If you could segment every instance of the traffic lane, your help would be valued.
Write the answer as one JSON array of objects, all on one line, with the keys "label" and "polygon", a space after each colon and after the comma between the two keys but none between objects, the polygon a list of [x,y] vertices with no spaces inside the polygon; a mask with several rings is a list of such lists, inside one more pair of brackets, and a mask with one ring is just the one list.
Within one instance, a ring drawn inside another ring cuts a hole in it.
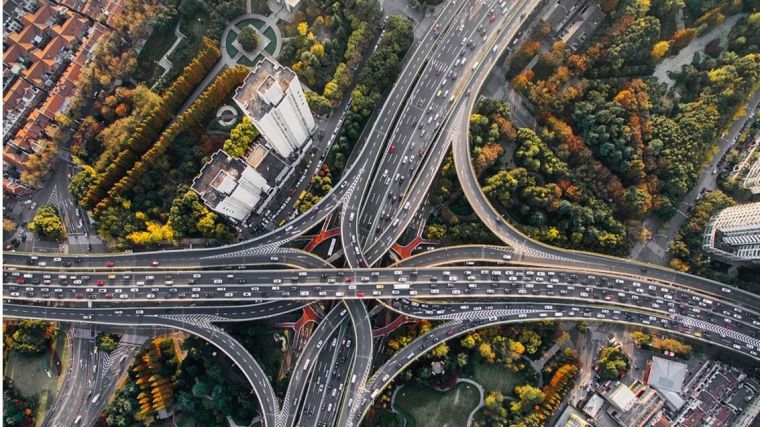
[{"label": "traffic lane", "polygon": [[347,379],[350,375],[351,379],[346,388],[345,393],[338,417],[338,425],[347,425],[349,419],[353,416],[354,410],[354,397],[366,381],[369,376],[373,358],[374,348],[374,338],[372,334],[372,327],[366,307],[362,301],[354,300],[348,300],[343,302],[348,308],[354,333],[355,349],[349,370],[346,375]]},{"label": "traffic lane", "polygon": [[[402,104],[398,102],[405,97],[415,76],[420,72],[420,67],[426,62],[431,50],[436,44],[437,34],[434,34],[434,29],[442,24],[444,31],[447,31],[455,14],[464,7],[464,3],[457,4],[455,8],[450,6],[453,2],[445,5],[435,25],[431,26],[411,56],[411,60],[406,64],[400,75],[406,76],[401,79],[401,84],[395,84],[383,105],[377,119],[373,124],[365,147],[372,147],[372,153],[380,153],[380,146],[384,144],[386,134],[391,122],[390,117],[396,117]],[[346,259],[350,266],[361,265],[362,257],[356,257],[351,250],[346,250],[347,254]],[[363,194],[369,175],[359,184],[356,194]],[[352,195],[347,204],[351,206],[359,206],[358,196]],[[352,229],[348,225],[342,224],[341,229],[350,231],[342,235],[348,236]],[[386,107],[390,104],[396,106],[393,110],[386,114]],[[370,161],[374,165],[377,161],[377,154]],[[420,50],[424,50],[424,54],[420,54]],[[341,240],[345,247],[345,240]],[[345,221],[346,215],[341,220]]]},{"label": "traffic lane", "polygon": [[[406,105],[403,113],[408,120],[403,126],[397,126],[390,138],[392,142],[389,146],[395,149],[383,150],[383,154],[377,174],[382,170],[391,172],[382,185],[378,185],[379,180],[375,180],[371,188],[369,199],[375,203],[365,204],[365,210],[376,214],[372,224],[362,224],[369,227],[371,234],[386,201],[385,195],[389,189],[387,182],[393,177],[395,182],[403,185],[403,179],[410,177],[406,170],[405,157],[416,164],[414,153],[408,153],[408,146],[414,143],[409,140],[414,137],[420,114],[426,112],[440,115],[441,110],[447,110],[450,106],[445,100],[441,103],[435,102],[440,98],[437,93],[448,89],[441,89],[439,83],[446,80],[455,67],[454,61],[459,52],[468,49],[464,45],[464,40],[471,39],[477,32],[477,26],[487,19],[488,8],[484,8],[479,4],[477,13],[467,23],[466,27],[468,31],[456,30],[447,32],[433,61],[428,63],[423,75],[420,79],[414,102]],[[436,128],[440,127],[438,120],[434,124],[432,114],[426,122],[422,121],[422,125],[431,137]],[[422,108],[419,107],[418,101],[422,101]],[[459,41],[464,37],[460,48]],[[403,192],[403,187],[397,190]],[[400,171],[403,166],[404,172]],[[444,77],[440,77],[442,72]]]},{"label": "traffic lane", "polygon": [[[757,314],[757,310],[742,304],[734,304],[728,292],[718,296],[709,295],[676,285],[641,279],[636,276],[612,276],[586,268],[584,273],[573,269],[556,270],[549,268],[536,269],[531,267],[514,266],[488,269],[473,267],[353,270],[350,275],[343,271],[329,270],[296,272],[279,270],[234,272],[222,271],[198,273],[174,272],[156,272],[150,275],[105,275],[100,273],[57,276],[37,273],[23,273],[16,271],[4,272],[6,284],[4,291],[6,298],[33,300],[72,300],[76,297],[84,300],[86,292],[92,298],[100,299],[107,298],[110,290],[112,299],[118,293],[131,295],[125,298],[131,301],[138,297],[144,300],[149,296],[189,301],[189,297],[200,299],[216,298],[224,300],[241,297],[251,299],[330,297],[352,296],[350,291],[358,290],[357,286],[365,287],[367,283],[390,285],[406,282],[415,286],[431,286],[427,282],[447,281],[456,282],[462,274],[462,280],[469,280],[472,271],[483,272],[493,277],[475,277],[476,283],[502,280],[509,275],[512,281],[540,282],[553,280],[567,284],[586,282],[592,285],[599,283],[614,284],[606,287],[619,290],[639,284],[656,285],[673,292],[678,292],[713,298]],[[313,285],[308,289],[303,289],[301,285]],[[40,277],[51,284],[40,283]],[[386,293],[372,291],[374,296]]]},{"label": "traffic lane", "polygon": [[301,352],[295,364],[284,401],[287,403],[284,406],[285,410],[282,416],[286,421],[287,425],[293,425],[299,412],[298,409],[298,402],[302,396],[306,383],[312,374],[314,367],[313,361],[325,350],[325,342],[329,342],[329,337],[334,334],[339,326],[345,321],[347,314],[345,309],[340,305],[333,308],[317,327],[304,348]]},{"label": "traffic lane", "polygon": [[[447,283],[445,288],[438,289],[437,285],[433,283],[428,284],[428,289],[412,291],[409,284],[394,284],[390,294],[398,298],[412,296],[433,298],[482,297],[502,298],[512,294],[517,298],[523,300],[539,299],[568,301],[575,300],[582,301],[586,300],[608,305],[637,309],[645,308],[652,311],[675,314],[680,310],[691,310],[698,319],[705,315],[705,321],[716,322],[742,336],[737,338],[754,345],[760,345],[757,339],[760,322],[757,317],[747,313],[737,307],[725,306],[719,302],[671,291],[666,288],[652,285],[647,286],[639,284],[640,288],[631,288],[615,293],[606,282],[591,286],[575,284],[539,282],[495,281],[477,281],[478,277],[472,275],[465,279],[471,282]],[[375,290],[371,291],[373,297],[389,297],[377,288],[385,285],[374,284]],[[142,319],[144,312],[139,309],[135,311],[136,320]],[[92,314],[82,314],[82,320],[93,320]],[[131,312],[120,313],[117,309],[117,315],[132,316]],[[458,281],[453,277],[449,274],[449,280]],[[89,313],[85,310],[80,309],[80,313]],[[361,286],[369,289],[371,284]],[[508,279],[517,279],[515,275]],[[35,315],[36,311],[32,310],[31,314]],[[535,278],[541,279],[542,275]]]},{"label": "traffic lane", "polygon": [[[385,232],[367,252],[366,256],[369,264],[375,262],[381,258],[394,241],[398,239],[406,226],[413,217],[408,212],[416,212],[426,195],[432,180],[427,178],[423,185],[416,185],[404,192],[409,195],[402,209],[397,210],[393,226],[388,228]],[[462,67],[466,71],[470,62],[474,62],[472,73],[463,71],[463,76],[470,73],[470,80],[476,79],[476,70],[480,74],[489,72],[493,63],[485,58],[496,59],[495,53],[500,44],[504,50],[507,45],[507,41],[512,37],[516,28],[512,31],[500,31],[503,27],[501,18],[496,25],[491,28],[491,34],[483,27],[484,39],[497,37],[489,43],[483,44],[474,55],[469,55],[468,62]],[[428,159],[423,166],[424,172],[420,171],[418,181],[424,177],[434,177],[443,160],[451,140],[445,131],[441,136],[443,143],[436,144],[433,155],[428,155]],[[516,18],[519,8],[514,11],[504,18],[508,21]],[[464,91],[464,86],[451,89],[455,92],[452,98]],[[470,99],[464,98],[469,101],[471,110],[475,98]],[[466,133],[467,125],[459,127]],[[403,219],[400,228],[395,226]],[[455,124],[459,126],[461,121],[461,117]],[[486,79],[482,77],[480,85]],[[432,162],[432,159],[437,157],[436,162]],[[476,93],[481,86],[477,85]],[[493,29],[497,29],[496,34],[493,33]],[[494,50],[490,48],[496,43]],[[410,209],[412,203],[414,203],[414,208]],[[461,43],[465,45],[465,39]],[[448,113],[445,120],[448,121]],[[386,219],[392,219],[388,215]]]},{"label": "traffic lane", "polygon": [[[545,319],[551,316],[544,312],[522,313],[524,316],[516,320],[507,318],[508,316],[471,321],[463,324],[451,323],[435,329],[426,336],[420,337],[399,351],[380,368],[374,377],[374,381],[368,386],[367,392],[362,399],[362,409],[359,413],[363,415],[379,392],[388,385],[397,374],[421,355],[426,353],[441,340],[456,337],[488,325],[503,323],[509,323],[517,321],[533,321]],[[646,325],[649,327],[667,330],[666,328],[654,325]],[[358,414],[354,421],[357,425],[361,418]],[[734,350],[735,349],[722,343],[724,347]]]}]

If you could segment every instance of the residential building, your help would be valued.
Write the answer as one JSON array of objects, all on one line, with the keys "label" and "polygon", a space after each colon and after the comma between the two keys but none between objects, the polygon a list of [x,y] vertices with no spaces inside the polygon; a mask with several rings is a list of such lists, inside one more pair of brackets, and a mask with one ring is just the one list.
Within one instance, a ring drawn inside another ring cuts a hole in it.
[{"label": "residential building", "polygon": [[253,69],[244,82],[235,92],[234,100],[250,119],[270,146],[283,158],[289,159],[309,141],[315,128],[315,123],[297,76],[292,70],[277,63],[269,57],[264,57]]},{"label": "residential building", "polygon": [[203,201],[209,208],[218,213],[239,222],[244,221],[268,194],[271,188],[264,177],[242,159],[230,155],[222,150],[217,150],[201,170],[199,175],[194,178],[191,188],[198,193]]},{"label": "residential building", "polygon": [[719,427],[733,425],[746,425],[747,419],[742,422],[742,416],[745,412],[751,414],[750,421],[757,415],[757,405],[749,404],[757,397],[760,390],[760,385],[754,378],[749,378],[739,369],[718,362],[708,361],[699,370],[687,383],[684,387],[683,394],[687,400],[682,409],[676,414],[671,425],[675,427]]},{"label": "residential building", "polygon": [[760,194],[760,155],[758,155],[756,160],[750,165],[749,169],[742,182],[742,187],[746,188],[753,194]]},{"label": "residential building", "polygon": [[4,98],[3,113],[3,157],[5,161],[4,176],[4,189],[9,193],[18,194],[19,177],[29,156],[43,149],[47,130],[56,126],[56,115],[67,110],[69,97],[74,94],[81,71],[91,59],[95,45],[110,30],[94,21],[108,10],[120,10],[122,0],[66,0],[56,3],[45,0],[5,0],[3,4],[4,27],[3,84]]},{"label": "residential building", "polygon": [[726,208],[711,218],[705,229],[703,241],[703,250],[725,260],[739,262],[760,263],[760,201]]}]

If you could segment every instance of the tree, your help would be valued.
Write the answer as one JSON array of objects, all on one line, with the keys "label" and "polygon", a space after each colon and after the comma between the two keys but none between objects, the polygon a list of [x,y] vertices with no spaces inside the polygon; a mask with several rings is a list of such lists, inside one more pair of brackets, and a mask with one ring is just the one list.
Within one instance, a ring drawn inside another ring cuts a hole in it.
[{"label": "tree", "polygon": [[495,361],[497,356],[492,347],[490,343],[482,342],[478,348],[479,353],[484,359],[490,363]]},{"label": "tree", "polygon": [[253,52],[257,47],[259,43],[259,38],[258,34],[252,25],[248,25],[241,29],[237,37],[237,39],[243,49],[248,52]]},{"label": "tree", "polygon": [[622,350],[622,349],[616,346],[606,346],[601,349],[599,358],[596,366],[596,370],[599,376],[604,380],[613,380],[618,379],[625,375],[628,369],[628,357]]},{"label": "tree", "polygon": [[247,116],[243,116],[242,121],[231,130],[229,138],[224,143],[224,151],[233,156],[238,157],[243,157],[248,149],[255,140],[259,136],[259,132]]},{"label": "tree", "polygon": [[13,221],[7,218],[3,218],[3,230],[5,234],[10,234],[16,231],[17,224]]},{"label": "tree", "polygon": [[665,56],[670,48],[670,45],[668,41],[659,41],[653,46],[652,51],[652,56],[655,60],[659,60]]},{"label": "tree", "polygon": [[37,234],[37,235],[53,239],[63,238],[65,233],[63,223],[56,208],[51,205],[44,205],[39,208],[28,228]]},{"label": "tree", "polygon": [[119,337],[115,335],[102,332],[96,337],[96,344],[99,350],[109,353],[113,352],[118,346],[119,341]]},{"label": "tree", "polygon": [[636,346],[641,347],[649,344],[652,340],[651,336],[641,331],[633,331],[630,335]]},{"label": "tree", "polygon": [[434,357],[438,358],[442,358],[446,357],[449,351],[449,347],[446,343],[442,343],[434,347],[431,351],[431,356]]}]

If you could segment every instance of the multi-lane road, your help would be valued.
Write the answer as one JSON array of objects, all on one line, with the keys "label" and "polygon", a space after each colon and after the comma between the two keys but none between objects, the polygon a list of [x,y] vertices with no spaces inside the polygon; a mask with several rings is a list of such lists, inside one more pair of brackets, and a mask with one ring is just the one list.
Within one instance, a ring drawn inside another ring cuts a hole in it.
[{"label": "multi-lane road", "polygon": [[[480,189],[469,157],[468,120],[482,85],[497,60],[540,7],[539,0],[445,1],[429,30],[413,46],[402,67],[401,74],[366,132],[366,137],[334,190],[309,211],[279,228],[240,243],[212,248],[115,254],[74,255],[5,253],[3,295],[5,316],[82,323],[159,326],[185,330],[211,342],[238,365],[259,399],[263,423],[268,426],[357,425],[376,396],[402,369],[439,342],[488,324],[556,319],[578,319],[626,323],[661,329],[709,342],[760,361],[760,300],[754,295],[720,283],[666,269],[588,253],[555,248],[531,240],[497,213]],[[423,204],[449,146],[453,148],[455,167],[465,195],[478,216],[509,248],[490,246],[451,247],[424,253],[387,268],[373,267],[401,236]],[[264,371],[245,348],[213,323],[276,317],[317,301],[338,300],[316,329],[293,366],[288,391],[281,400],[275,394]],[[406,347],[372,373],[374,346],[371,321],[364,300],[376,300],[408,316],[449,321]],[[337,269],[316,255],[283,246],[311,229],[337,210],[341,210],[341,240],[348,269]]]}]

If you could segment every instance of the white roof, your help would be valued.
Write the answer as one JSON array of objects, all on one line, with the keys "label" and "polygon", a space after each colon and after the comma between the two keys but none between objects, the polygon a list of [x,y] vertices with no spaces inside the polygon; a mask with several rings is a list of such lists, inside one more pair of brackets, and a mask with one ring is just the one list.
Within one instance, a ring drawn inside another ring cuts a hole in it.
[{"label": "white roof", "polygon": [[635,394],[631,391],[629,387],[621,383],[616,389],[609,393],[606,397],[612,404],[618,408],[623,411],[627,411],[631,409],[635,404],[637,399]]},{"label": "white roof", "polygon": [[682,388],[687,372],[687,365],[683,363],[654,356],[652,359],[652,363],[648,379],[648,384],[653,387],[659,390],[680,393]]},{"label": "white roof", "polygon": [[594,393],[589,399],[586,403],[583,408],[583,412],[584,412],[593,418],[596,418],[597,414],[602,408],[604,404],[604,399],[598,394]]}]

